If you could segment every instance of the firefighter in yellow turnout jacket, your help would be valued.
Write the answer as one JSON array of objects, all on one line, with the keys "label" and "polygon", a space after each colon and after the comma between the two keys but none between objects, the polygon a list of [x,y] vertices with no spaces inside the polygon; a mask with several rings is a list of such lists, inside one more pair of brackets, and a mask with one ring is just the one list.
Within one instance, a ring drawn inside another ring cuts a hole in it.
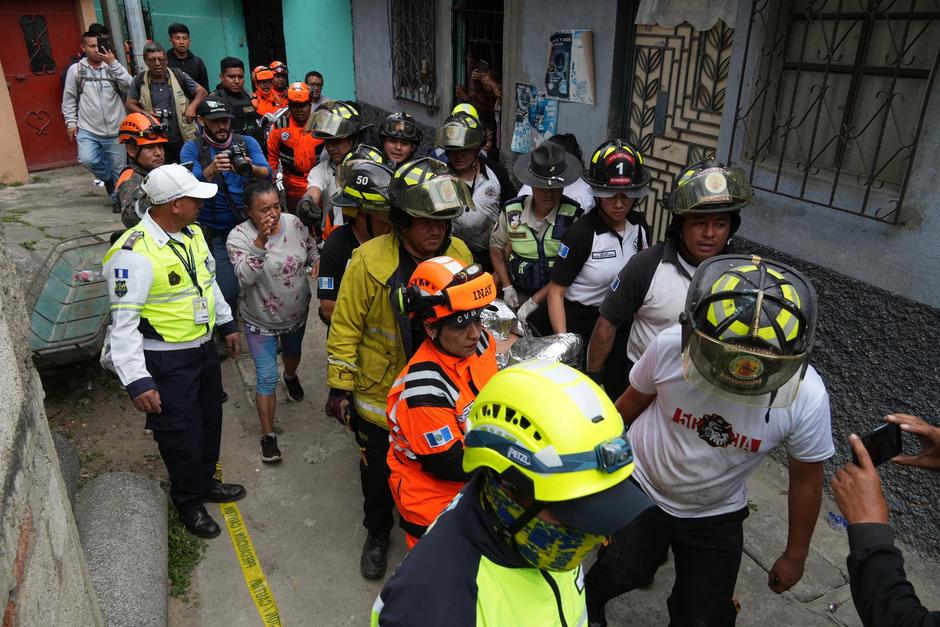
[{"label": "firefighter in yellow turnout jacket", "polygon": [[424,339],[423,325],[393,311],[391,299],[393,291],[406,284],[420,262],[443,254],[468,264],[472,259],[464,242],[450,236],[450,221],[472,203],[468,186],[450,173],[445,164],[430,158],[423,158],[400,165],[389,187],[393,232],[370,240],[356,249],[343,277],[327,340],[329,396],[326,412],[353,429],[361,450],[360,472],[364,502],[364,525],[369,533],[361,556],[360,569],[363,576],[372,579],[382,578],[386,570],[389,535],[392,528],[394,503],[389,489],[386,459],[389,443],[385,411],[387,395],[396,377]]},{"label": "firefighter in yellow turnout jacket", "polygon": [[152,431],[169,474],[172,499],[186,527],[195,535],[207,538],[218,536],[221,529],[208,514],[203,503],[239,500],[246,494],[242,485],[220,483],[213,478],[220,448],[222,383],[218,356],[212,337],[213,328],[218,325],[233,355],[237,356],[239,344],[237,325],[215,281],[214,262],[200,228],[194,226],[203,199],[215,196],[217,185],[200,182],[184,167],[174,163],[151,170],[141,185],[154,204],[142,221],[119,238],[103,258],[112,313],[111,356],[114,368],[137,410],[146,413],[146,427]]}]

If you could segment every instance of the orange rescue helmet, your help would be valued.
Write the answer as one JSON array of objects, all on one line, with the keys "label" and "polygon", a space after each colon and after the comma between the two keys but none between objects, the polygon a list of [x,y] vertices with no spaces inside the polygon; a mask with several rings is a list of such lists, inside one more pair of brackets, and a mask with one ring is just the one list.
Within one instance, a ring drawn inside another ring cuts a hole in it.
[{"label": "orange rescue helmet", "polygon": [[274,76],[274,72],[270,68],[266,66],[261,65],[255,67],[252,71],[252,78],[255,83],[266,80],[272,80]]},{"label": "orange rescue helmet", "polygon": [[410,278],[407,288],[400,292],[401,309],[412,317],[416,316],[425,321],[433,323],[442,320],[457,327],[462,327],[479,318],[480,314],[496,297],[496,289],[493,277],[478,264],[465,265],[449,256],[439,256],[420,263]]},{"label": "orange rescue helmet", "polygon": [[275,61],[270,62],[268,66],[271,71],[276,74],[288,74],[288,66],[283,62],[275,60]]},{"label": "orange rescue helmet", "polygon": [[289,103],[298,103],[305,104],[309,102],[311,97],[309,87],[303,82],[295,82],[290,84],[287,90],[287,98]]},{"label": "orange rescue helmet", "polygon": [[134,112],[125,117],[120,126],[118,138],[119,143],[129,143],[139,146],[164,143],[168,143],[168,125],[162,123],[155,117],[148,113]]}]

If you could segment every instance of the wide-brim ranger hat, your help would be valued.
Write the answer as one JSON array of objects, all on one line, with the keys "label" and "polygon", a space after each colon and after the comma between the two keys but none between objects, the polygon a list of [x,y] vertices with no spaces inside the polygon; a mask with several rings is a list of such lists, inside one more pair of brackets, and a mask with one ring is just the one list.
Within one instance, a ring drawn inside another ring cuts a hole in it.
[{"label": "wide-brim ranger hat", "polygon": [[202,101],[198,106],[196,111],[197,115],[201,116],[205,119],[212,120],[224,118],[232,119],[234,116],[229,105],[222,101],[208,99]]},{"label": "wide-brim ranger hat", "polygon": [[185,167],[179,164],[167,164],[154,169],[143,180],[141,187],[151,200],[154,205],[162,205],[183,197],[206,199],[212,198],[217,194],[218,188],[217,184],[201,182]]},{"label": "wide-brim ranger hat", "polygon": [[544,142],[528,153],[518,158],[513,167],[513,171],[519,181],[534,188],[545,189],[560,189],[575,182],[581,175],[581,165],[576,157],[566,152],[563,147],[553,142]]}]

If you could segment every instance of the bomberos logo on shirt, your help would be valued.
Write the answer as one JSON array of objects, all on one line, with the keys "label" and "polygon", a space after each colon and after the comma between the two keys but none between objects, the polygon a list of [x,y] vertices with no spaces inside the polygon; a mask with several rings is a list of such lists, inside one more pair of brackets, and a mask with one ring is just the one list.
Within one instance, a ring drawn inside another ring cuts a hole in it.
[{"label": "bomberos logo on shirt", "polygon": [[735,431],[732,424],[719,414],[708,414],[698,417],[690,412],[685,412],[682,408],[677,407],[672,417],[672,422],[696,431],[701,439],[711,446],[717,448],[736,448],[754,453],[759,452],[762,443],[762,439],[756,439]]}]

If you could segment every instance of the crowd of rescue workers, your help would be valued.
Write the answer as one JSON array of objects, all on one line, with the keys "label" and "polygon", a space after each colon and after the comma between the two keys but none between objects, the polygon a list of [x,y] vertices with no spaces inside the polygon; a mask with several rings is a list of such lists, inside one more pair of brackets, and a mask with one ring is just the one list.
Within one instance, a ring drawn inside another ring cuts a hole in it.
[{"label": "crowd of rescue workers", "polygon": [[[667,602],[671,625],[731,625],[740,610],[733,597],[742,554],[747,478],[774,447],[784,444],[789,464],[788,529],[766,583],[775,594],[791,589],[802,577],[823,492],[823,462],[834,454],[827,388],[810,363],[817,327],[817,298],[811,281],[797,269],[731,245],[753,198],[747,173],[713,158],[681,168],[663,199],[670,220],[663,241],[655,242],[642,210],[654,176],[637,146],[615,137],[584,156],[573,134],[559,134],[514,160],[511,176],[499,162],[500,81],[488,64],[471,65],[457,104],[435,132],[429,157],[418,153],[423,131],[409,112],[393,112],[375,128],[365,124],[358,103],[323,97],[324,74],[314,70],[292,83],[287,65],[277,60],[251,70],[252,96],[240,58],[221,59],[218,85],[210,92],[206,65],[191,52],[187,26],[169,26],[170,50],[150,41],[142,51],[146,68],[133,77],[116,59],[106,30],[98,24],[82,36],[82,55],[65,73],[62,111],[82,162],[104,183],[124,224],[104,259],[113,320],[101,362],[116,372],[155,438],[168,472],[172,500],[191,533],[210,539],[221,531],[203,504],[242,499],[245,487],[216,480],[224,400],[219,359],[238,356],[244,338],[255,363],[261,461],[273,464],[283,459],[275,430],[277,388],[282,383],[291,402],[305,398],[298,372],[314,282],[319,319],[328,326],[327,414],[352,432],[358,444],[366,537],[359,564],[363,578],[384,578],[396,511],[409,553],[383,587],[372,611],[373,625],[605,625],[608,600],[649,584],[672,550],[677,578]],[[901,612],[924,612],[903,575],[875,469],[857,436],[851,439],[858,461],[846,465],[831,481],[849,525],[849,570],[857,606],[866,624],[895,624]],[[940,464],[940,430],[913,416],[893,415],[885,419],[920,438],[923,451],[894,461],[936,469]],[[587,573],[581,563],[599,547]]]}]

